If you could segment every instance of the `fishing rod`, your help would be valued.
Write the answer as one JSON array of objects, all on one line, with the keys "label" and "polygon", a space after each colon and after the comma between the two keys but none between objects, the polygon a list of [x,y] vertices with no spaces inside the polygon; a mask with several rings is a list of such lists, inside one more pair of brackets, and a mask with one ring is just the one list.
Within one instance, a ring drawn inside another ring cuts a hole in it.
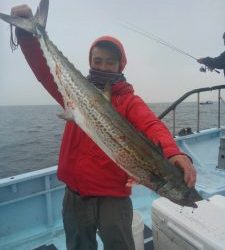
[{"label": "fishing rod", "polygon": [[[130,30],[131,30],[141,35],[157,42],[171,49],[172,50],[189,57],[197,61],[198,59],[190,54],[178,48],[172,44],[165,41],[159,37],[152,34],[148,32],[147,32],[139,27],[132,25],[128,23],[121,23],[122,25],[123,26]],[[212,71],[211,69],[205,66],[201,66],[200,71],[202,72],[206,72],[207,69],[211,71]],[[216,73],[220,73],[220,71],[213,69]]]},{"label": "fishing rod", "polygon": [[221,97],[220,98],[225,105],[225,100]]}]

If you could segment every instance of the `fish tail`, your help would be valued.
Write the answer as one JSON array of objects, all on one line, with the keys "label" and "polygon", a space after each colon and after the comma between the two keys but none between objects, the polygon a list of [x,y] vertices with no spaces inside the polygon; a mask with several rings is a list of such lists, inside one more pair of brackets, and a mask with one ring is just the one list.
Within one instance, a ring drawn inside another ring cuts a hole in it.
[{"label": "fish tail", "polygon": [[36,13],[33,17],[29,18],[25,18],[21,17],[8,15],[1,13],[0,14],[0,19],[14,26],[22,29],[30,33],[35,34],[37,33],[36,28],[36,26],[41,27],[39,28],[45,29],[46,24],[47,20],[48,10],[49,4],[49,0],[41,0],[41,1],[37,9]]},{"label": "fish tail", "polygon": [[36,13],[34,17],[35,19],[35,23],[39,25],[40,28],[41,26],[44,31],[46,26],[48,13],[49,4],[49,0],[41,0],[37,9]]}]

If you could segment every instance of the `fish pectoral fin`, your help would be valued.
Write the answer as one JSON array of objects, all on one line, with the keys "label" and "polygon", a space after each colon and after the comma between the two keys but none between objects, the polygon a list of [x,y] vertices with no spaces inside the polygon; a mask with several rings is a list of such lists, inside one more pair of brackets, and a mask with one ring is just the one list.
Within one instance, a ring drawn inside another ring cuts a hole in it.
[{"label": "fish pectoral fin", "polygon": [[61,119],[68,121],[74,120],[74,118],[73,113],[71,109],[66,109],[63,113],[59,114],[56,115]]},{"label": "fish pectoral fin", "polygon": [[110,103],[111,99],[111,85],[108,83],[106,83],[105,87],[102,91],[103,96],[107,99],[105,100],[108,100]]}]

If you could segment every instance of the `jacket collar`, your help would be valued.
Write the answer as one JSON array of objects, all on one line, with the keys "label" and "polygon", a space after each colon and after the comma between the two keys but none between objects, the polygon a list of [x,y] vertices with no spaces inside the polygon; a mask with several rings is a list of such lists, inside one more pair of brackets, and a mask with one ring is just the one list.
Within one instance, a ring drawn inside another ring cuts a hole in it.
[{"label": "jacket collar", "polygon": [[122,81],[117,83],[113,85],[112,86],[112,95],[123,95],[127,94],[131,93],[130,94],[134,93],[134,90],[132,85],[124,81]]}]

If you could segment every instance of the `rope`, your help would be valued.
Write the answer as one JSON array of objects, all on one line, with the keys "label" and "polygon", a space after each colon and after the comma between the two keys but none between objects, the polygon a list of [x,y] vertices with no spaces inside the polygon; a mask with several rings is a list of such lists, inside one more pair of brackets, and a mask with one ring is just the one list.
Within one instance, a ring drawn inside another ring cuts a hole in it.
[{"label": "rope", "polygon": [[13,34],[14,32],[13,31],[13,27],[11,23],[10,26],[10,46],[12,50],[13,51],[17,49],[18,47],[18,42],[16,38]]}]

